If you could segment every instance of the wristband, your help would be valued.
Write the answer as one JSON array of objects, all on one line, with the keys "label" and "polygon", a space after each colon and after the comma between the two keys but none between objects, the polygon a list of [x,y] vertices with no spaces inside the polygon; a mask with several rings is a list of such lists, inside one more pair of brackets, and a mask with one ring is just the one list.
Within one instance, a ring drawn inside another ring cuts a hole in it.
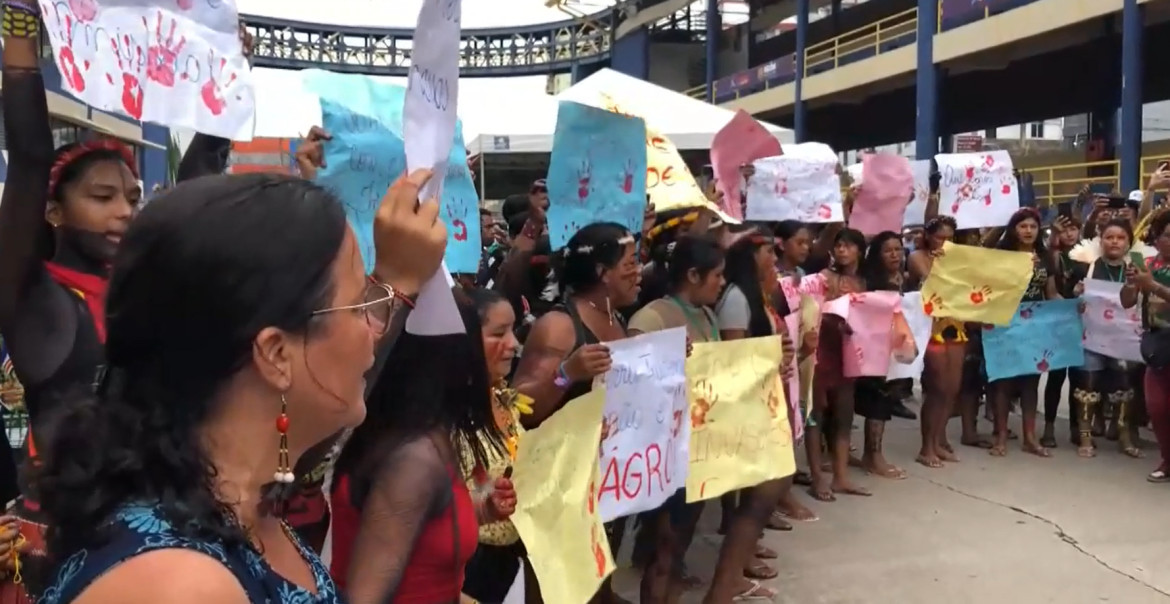
[{"label": "wristband", "polygon": [[571,383],[571,381],[565,370],[565,364],[563,361],[558,367],[554,379],[554,385],[561,389],[566,389]]}]

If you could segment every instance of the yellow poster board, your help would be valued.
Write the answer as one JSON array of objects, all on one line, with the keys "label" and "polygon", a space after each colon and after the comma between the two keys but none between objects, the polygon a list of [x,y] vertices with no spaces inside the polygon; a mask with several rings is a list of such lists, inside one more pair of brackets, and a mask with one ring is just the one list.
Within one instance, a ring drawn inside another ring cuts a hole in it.
[{"label": "yellow poster board", "polygon": [[605,389],[599,389],[572,400],[534,430],[526,432],[520,441],[512,477],[517,495],[517,508],[511,519],[526,548],[545,601],[567,604],[585,604],[596,593],[602,582],[616,568],[598,512],[596,486],[599,481],[598,460],[602,413],[605,403]]},{"label": "yellow poster board", "polygon": [[979,246],[957,245],[947,241],[942,248],[943,255],[934,259],[931,270],[921,289],[924,310],[927,315],[936,318],[948,317],[963,321],[1008,326],[1021,301],[1032,275],[1034,266],[1034,254],[984,248]]},{"label": "yellow poster board", "polygon": [[793,442],[783,384],[779,372],[782,355],[780,336],[695,344],[686,366],[691,395],[691,420],[690,461],[686,487],[688,503],[714,498],[725,493],[791,475],[795,472]]},{"label": "yellow poster board", "polygon": [[646,122],[647,170],[646,181],[647,192],[657,212],[683,208],[704,207],[716,212],[724,221],[738,224],[740,221],[729,216],[716,204],[710,201],[699,186],[673,142],[664,134],[657,130],[645,116],[635,114],[627,109],[629,103],[622,103],[612,95],[601,93],[601,109],[624,115],[643,118]]}]

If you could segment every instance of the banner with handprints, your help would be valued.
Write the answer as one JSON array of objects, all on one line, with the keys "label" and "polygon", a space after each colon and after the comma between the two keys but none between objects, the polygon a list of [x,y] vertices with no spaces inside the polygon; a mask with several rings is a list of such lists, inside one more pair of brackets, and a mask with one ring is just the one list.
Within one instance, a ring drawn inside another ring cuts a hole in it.
[{"label": "banner with handprints", "polygon": [[792,475],[795,469],[792,432],[787,418],[788,408],[779,369],[782,358],[782,348],[779,336],[693,344],[692,354],[687,360],[686,371],[690,387],[690,466],[686,484],[688,502],[711,499],[732,491]]},{"label": "banner with handprints", "polygon": [[789,306],[789,310],[794,312],[801,304],[801,297],[806,295],[811,297],[817,305],[822,305],[825,300],[827,284],[825,276],[819,272],[798,278],[794,276],[783,276],[778,278],[781,290]]},{"label": "banner with handprints", "polygon": [[536,429],[528,432],[520,439],[512,477],[517,495],[517,508],[511,519],[524,544],[545,601],[569,604],[584,604],[592,598],[601,584],[616,568],[601,521],[597,499],[599,476],[596,453],[601,433],[601,420],[605,399],[605,390],[594,390],[568,403]]},{"label": "banner with handprints", "polygon": [[1085,279],[1083,297],[1085,308],[1082,316],[1084,324],[1083,343],[1085,349],[1115,359],[1136,362],[1144,362],[1140,352],[1140,341],[1143,330],[1138,306],[1126,310],[1120,303],[1120,292],[1124,284],[1096,279]]},{"label": "banner with handprints", "polygon": [[[324,144],[326,165],[318,171],[317,181],[335,193],[342,203],[355,232],[367,271],[372,270],[374,261],[373,226],[375,214],[391,183],[406,172],[405,149],[402,136],[405,87],[378,82],[364,75],[309,70],[304,73],[303,83],[307,90],[319,96],[322,109],[322,125],[333,137]],[[432,177],[442,179],[440,198],[440,216],[446,225],[448,239],[444,260],[451,273],[476,273],[481,257],[478,196],[466,162],[461,123],[457,121],[455,138],[445,172]]]},{"label": "banner with handprints", "polygon": [[239,17],[235,0],[204,2],[177,0],[164,7],[156,0],[38,0],[45,28],[61,76],[62,88],[84,103],[101,110],[119,112],[134,119],[190,129],[240,141],[252,140],[255,119],[255,98],[252,75],[239,38]]},{"label": "banner with handprints", "polygon": [[979,246],[958,245],[947,241],[942,248],[942,255],[934,260],[931,270],[921,289],[923,308],[926,314],[934,318],[949,317],[964,321],[1005,326],[1009,324],[1019,305],[1032,274],[1034,263],[1033,254],[984,248]]},{"label": "banner with handprints", "polygon": [[756,173],[748,180],[746,218],[750,220],[771,221],[794,220],[809,223],[827,223],[844,221],[843,214],[840,178],[837,172],[838,159],[836,153],[828,146],[821,143],[802,143],[784,147],[784,155],[759,159],[753,162]]},{"label": "banner with handprints", "polygon": [[966,229],[1004,226],[1019,207],[1019,189],[1013,173],[1013,165],[1009,153],[1003,150],[977,153],[940,154],[935,156],[940,175],[939,196],[939,210],[940,214],[954,217],[959,228]]},{"label": "banner with handprints", "polygon": [[641,232],[646,199],[647,157],[645,144],[646,128],[644,120],[577,103],[562,101],[559,105],[547,179],[550,204],[547,212],[550,243],[553,249],[560,249],[582,227],[598,222],[617,222],[636,234]]},{"label": "banner with handprints", "polygon": [[599,457],[601,480],[598,494],[602,521],[608,521],[657,508],[686,483],[690,425],[685,421],[688,410],[686,355],[686,329],[680,327],[608,343],[613,366],[603,377],[606,404],[603,413]]},{"label": "banner with handprints", "polygon": [[992,381],[1019,376],[1041,374],[1048,371],[1081,366],[1084,361],[1082,342],[1083,326],[1079,310],[1080,299],[1066,299],[1021,304],[1008,327],[985,326],[983,333],[983,351],[988,379]]}]

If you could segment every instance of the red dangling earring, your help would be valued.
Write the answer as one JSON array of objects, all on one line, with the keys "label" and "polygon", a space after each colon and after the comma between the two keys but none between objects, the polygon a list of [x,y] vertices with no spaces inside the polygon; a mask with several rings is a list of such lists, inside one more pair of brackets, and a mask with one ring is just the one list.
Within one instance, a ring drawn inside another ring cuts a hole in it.
[{"label": "red dangling earring", "polygon": [[281,412],[276,421],[276,428],[280,436],[277,471],[274,474],[274,481],[281,484],[291,484],[296,480],[290,464],[288,445],[288,430],[290,425],[290,421],[287,412],[287,402],[283,392],[281,395]]}]

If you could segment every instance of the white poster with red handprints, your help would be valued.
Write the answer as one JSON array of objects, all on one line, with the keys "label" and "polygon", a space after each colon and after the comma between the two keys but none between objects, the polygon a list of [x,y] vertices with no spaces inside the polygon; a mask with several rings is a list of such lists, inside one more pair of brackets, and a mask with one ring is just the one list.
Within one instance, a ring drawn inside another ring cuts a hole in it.
[{"label": "white poster with red handprints", "polygon": [[250,68],[242,49],[236,0],[177,0],[165,3],[154,0],[38,0],[64,90],[92,107],[172,127],[181,127],[236,140],[251,140],[255,121],[255,97]]},{"label": "white poster with red handprints", "polygon": [[686,375],[686,328],[675,328],[608,343],[613,364],[602,380],[606,393],[599,454],[601,482],[599,489],[600,515],[605,522],[658,507],[679,489],[685,487],[688,468],[690,435],[688,382]]},{"label": "white poster with red handprints", "polygon": [[1085,350],[1101,354],[1114,359],[1136,362],[1144,362],[1140,353],[1140,338],[1143,331],[1138,306],[1127,310],[1120,305],[1120,291],[1124,284],[1096,279],[1085,279],[1082,298],[1085,304],[1082,320],[1084,324],[1083,343]]},{"label": "white poster with red handprints", "polygon": [[794,220],[809,223],[822,223],[843,222],[843,214],[840,178],[837,172],[838,160],[836,153],[827,145],[820,143],[803,143],[784,147],[784,155],[754,160],[755,171],[747,183],[747,200],[745,216],[748,220],[771,221]]},{"label": "white poster with red handprints", "polygon": [[1012,160],[1006,150],[976,153],[939,154],[935,156],[940,175],[939,196],[939,214],[954,217],[959,228],[966,229],[1004,226],[1019,207],[1019,194],[1018,185],[1013,173]]}]

